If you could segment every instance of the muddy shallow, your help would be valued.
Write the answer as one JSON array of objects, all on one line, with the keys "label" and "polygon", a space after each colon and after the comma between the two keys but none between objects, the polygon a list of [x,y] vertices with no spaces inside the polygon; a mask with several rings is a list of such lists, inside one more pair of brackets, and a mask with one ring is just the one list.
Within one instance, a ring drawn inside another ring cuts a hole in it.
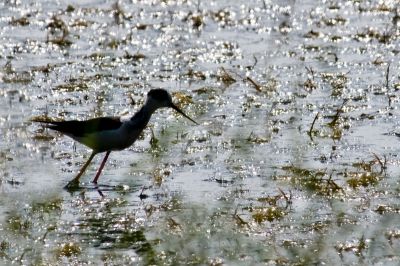
[{"label": "muddy shallow", "polygon": [[[400,261],[400,233],[399,138],[399,41],[400,5],[395,1],[323,1],[317,6],[314,1],[192,1],[8,1],[0,2],[0,186],[0,256],[2,264],[50,265],[61,264],[140,264],[175,265],[179,264],[238,265],[262,264],[279,265],[341,264],[346,265],[373,264],[398,265]],[[120,115],[129,116],[138,110],[150,88],[165,88],[173,93],[175,102],[201,125],[195,125],[170,110],[158,110],[141,137],[130,149],[112,153],[100,179],[99,189],[90,183],[103,156],[97,156],[82,179],[82,189],[71,193],[62,188],[75,175],[90,153],[85,147],[30,120],[45,116],[68,120]]]}]

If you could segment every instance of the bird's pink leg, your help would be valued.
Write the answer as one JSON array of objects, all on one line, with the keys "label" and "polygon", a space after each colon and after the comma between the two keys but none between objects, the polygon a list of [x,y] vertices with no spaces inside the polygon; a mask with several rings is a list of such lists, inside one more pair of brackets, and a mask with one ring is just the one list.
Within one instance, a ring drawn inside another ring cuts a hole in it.
[{"label": "bird's pink leg", "polygon": [[75,187],[79,184],[79,180],[80,178],[83,174],[96,154],[96,152],[92,152],[92,153],[87,161],[82,167],[79,172],[77,176],[68,183],[65,187],[66,188],[70,188]]},{"label": "bird's pink leg", "polygon": [[95,177],[92,182],[92,183],[97,184],[98,179],[107,160],[111,151],[107,151],[105,156]]}]

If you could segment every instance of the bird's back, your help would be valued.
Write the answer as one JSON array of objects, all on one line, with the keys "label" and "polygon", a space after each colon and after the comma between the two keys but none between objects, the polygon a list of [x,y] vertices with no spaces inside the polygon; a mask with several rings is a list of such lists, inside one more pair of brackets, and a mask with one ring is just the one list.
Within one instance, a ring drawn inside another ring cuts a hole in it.
[{"label": "bird's back", "polygon": [[113,117],[99,117],[101,118],[96,118],[83,121],[72,120],[70,121],[37,121],[49,124],[46,127],[60,132],[72,137],[80,138],[93,133],[97,133],[103,131],[111,130],[115,130],[121,127],[122,123],[119,118]]}]

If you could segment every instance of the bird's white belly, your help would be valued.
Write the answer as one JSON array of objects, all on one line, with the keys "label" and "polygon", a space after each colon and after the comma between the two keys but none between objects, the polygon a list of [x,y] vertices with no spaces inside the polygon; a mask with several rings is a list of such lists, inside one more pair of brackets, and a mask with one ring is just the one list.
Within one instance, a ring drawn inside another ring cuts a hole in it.
[{"label": "bird's white belly", "polygon": [[96,151],[100,152],[109,151],[122,150],[132,145],[138,136],[137,132],[127,131],[123,126],[117,130],[110,130],[98,132],[87,135],[77,140]]}]

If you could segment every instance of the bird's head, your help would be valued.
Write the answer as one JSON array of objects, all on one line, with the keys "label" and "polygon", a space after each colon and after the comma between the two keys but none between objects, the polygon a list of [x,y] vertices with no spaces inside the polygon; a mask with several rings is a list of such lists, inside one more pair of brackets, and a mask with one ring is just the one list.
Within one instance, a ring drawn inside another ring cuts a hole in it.
[{"label": "bird's head", "polygon": [[166,90],[162,89],[153,89],[149,91],[147,95],[147,99],[148,103],[152,105],[156,109],[166,107],[172,108],[173,109],[191,121],[196,124],[199,124],[196,122],[188,116],[172,102],[172,97]]}]

